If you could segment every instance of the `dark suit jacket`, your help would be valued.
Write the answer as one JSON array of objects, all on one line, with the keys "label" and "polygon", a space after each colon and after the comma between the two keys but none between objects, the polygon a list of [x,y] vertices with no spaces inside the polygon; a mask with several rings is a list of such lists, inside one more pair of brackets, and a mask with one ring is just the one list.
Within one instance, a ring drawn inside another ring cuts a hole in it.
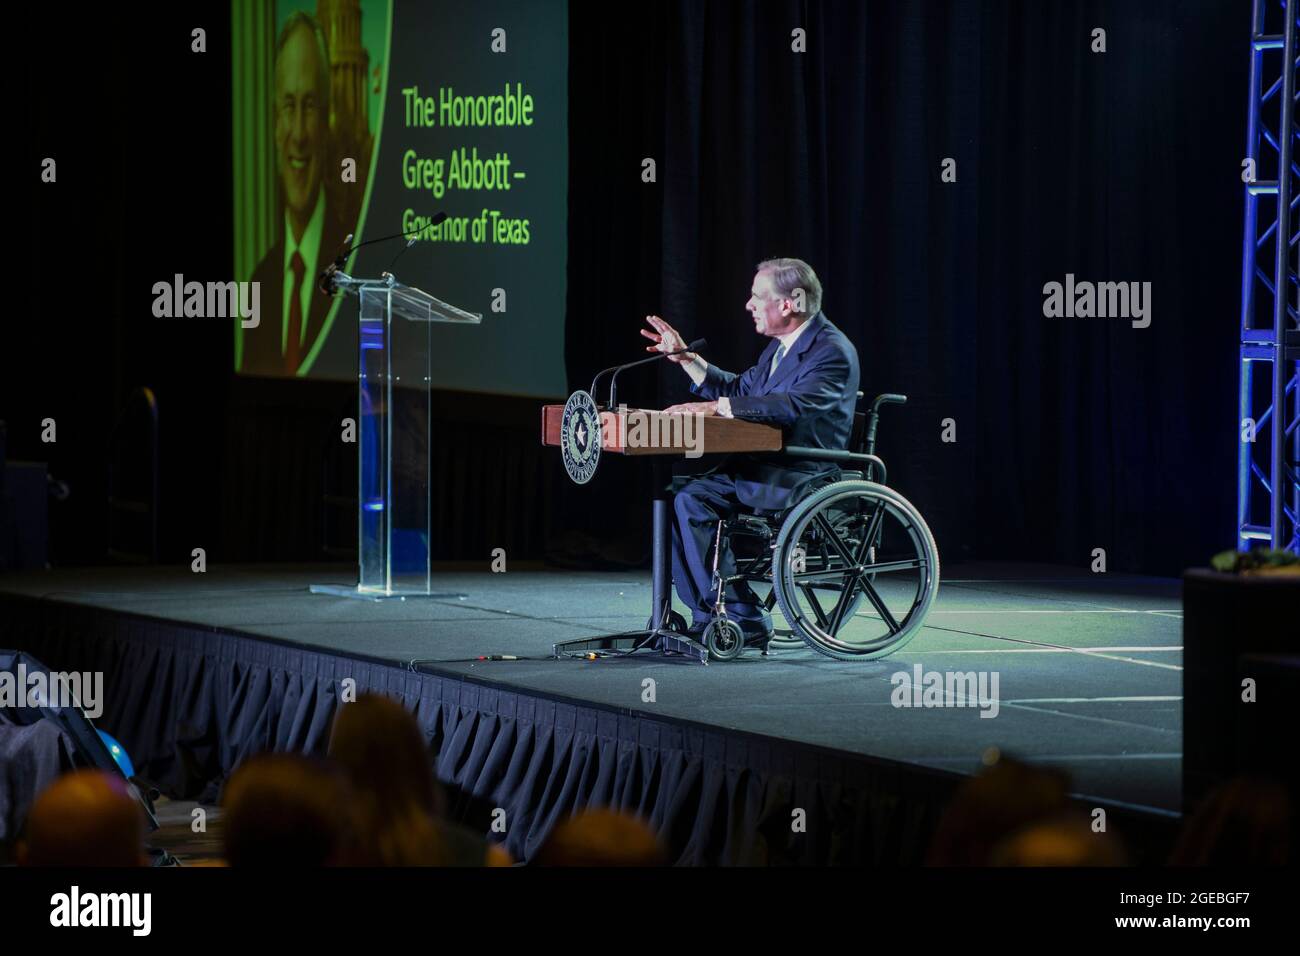
[{"label": "dark suit jacket", "polygon": [[[283,319],[285,241],[282,234],[258,264],[252,278],[260,284],[261,317],[257,328],[243,329],[243,354],[239,371],[245,374],[273,376],[285,375],[284,362],[280,349]],[[312,288],[309,311],[306,317],[308,334],[298,354],[304,359],[310,353],[322,331],[324,321],[333,300],[321,293],[316,287],[319,275],[338,253],[348,230],[338,219],[327,200],[316,274],[305,276],[303,282]],[[338,318],[331,332],[331,339],[340,334],[347,337],[350,345],[355,343],[355,324],[346,332],[340,333]],[[317,365],[326,354],[323,349]]]},{"label": "dark suit jacket", "polygon": [[[773,337],[755,366],[737,376],[709,364],[705,379],[690,389],[707,400],[728,396],[734,417],[782,427],[785,444],[839,450],[847,448],[852,431],[860,373],[856,348],[821,312],[816,313],[769,380],[767,373],[780,342]],[[785,508],[793,492],[838,470],[834,464],[768,456],[733,456],[713,469],[734,475],[739,501],[748,508],[776,511]]]}]

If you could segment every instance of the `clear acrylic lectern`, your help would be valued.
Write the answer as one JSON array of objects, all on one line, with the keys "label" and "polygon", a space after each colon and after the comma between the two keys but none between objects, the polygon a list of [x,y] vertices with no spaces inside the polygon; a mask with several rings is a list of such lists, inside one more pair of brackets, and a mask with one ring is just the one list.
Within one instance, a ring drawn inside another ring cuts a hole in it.
[{"label": "clear acrylic lectern", "polygon": [[413,287],[402,284],[387,272],[380,279],[357,279],[337,270],[331,277],[335,288],[358,295],[360,306],[359,324],[358,493],[358,580],[356,586],[311,585],[311,592],[368,599],[453,596],[444,592],[435,593],[431,571],[432,503],[430,415],[432,322],[479,324],[483,316],[466,312]]}]

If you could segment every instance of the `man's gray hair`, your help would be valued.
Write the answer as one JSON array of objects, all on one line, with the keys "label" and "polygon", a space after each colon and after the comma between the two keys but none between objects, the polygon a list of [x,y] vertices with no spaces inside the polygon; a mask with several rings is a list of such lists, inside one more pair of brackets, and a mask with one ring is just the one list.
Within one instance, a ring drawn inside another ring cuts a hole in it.
[{"label": "man's gray hair", "polygon": [[307,12],[297,11],[289,16],[279,34],[276,47],[276,59],[277,65],[285,46],[296,30],[305,29],[310,33],[315,43],[318,62],[317,81],[322,100],[318,107],[321,115],[328,124],[331,87],[330,72],[330,60],[325,35],[318,21]]},{"label": "man's gray hair", "polygon": [[[803,260],[795,258],[774,258],[759,263],[755,271],[768,273],[776,293],[783,299],[793,299],[797,315],[811,316],[820,311],[822,298],[822,286],[813,268]],[[799,301],[795,290],[802,290],[803,310],[798,309]]]}]

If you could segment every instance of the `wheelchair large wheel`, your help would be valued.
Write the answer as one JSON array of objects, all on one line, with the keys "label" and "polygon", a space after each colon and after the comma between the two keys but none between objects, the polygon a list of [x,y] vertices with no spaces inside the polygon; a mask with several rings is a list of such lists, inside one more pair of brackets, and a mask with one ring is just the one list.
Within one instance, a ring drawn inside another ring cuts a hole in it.
[{"label": "wheelchair large wheel", "polygon": [[828,485],[798,503],[785,517],[774,548],[772,577],[777,601],[789,625],[813,649],[840,660],[864,660],[887,656],[903,646],[919,632],[936,596],[939,580],[939,556],[932,536],[919,511],[899,493],[883,485],[866,481],[842,481]]}]

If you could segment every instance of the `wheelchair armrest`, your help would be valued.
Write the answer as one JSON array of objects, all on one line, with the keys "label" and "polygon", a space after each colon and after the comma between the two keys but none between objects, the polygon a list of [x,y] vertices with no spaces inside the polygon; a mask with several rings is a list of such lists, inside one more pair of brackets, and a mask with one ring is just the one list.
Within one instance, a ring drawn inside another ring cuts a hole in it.
[{"label": "wheelchair armrest", "polygon": [[834,462],[840,464],[857,464],[867,466],[873,475],[878,474],[880,483],[884,483],[887,472],[883,460],[874,454],[858,453],[844,450],[824,449],[801,446],[786,446],[783,450],[784,454],[791,457],[813,460]]}]

